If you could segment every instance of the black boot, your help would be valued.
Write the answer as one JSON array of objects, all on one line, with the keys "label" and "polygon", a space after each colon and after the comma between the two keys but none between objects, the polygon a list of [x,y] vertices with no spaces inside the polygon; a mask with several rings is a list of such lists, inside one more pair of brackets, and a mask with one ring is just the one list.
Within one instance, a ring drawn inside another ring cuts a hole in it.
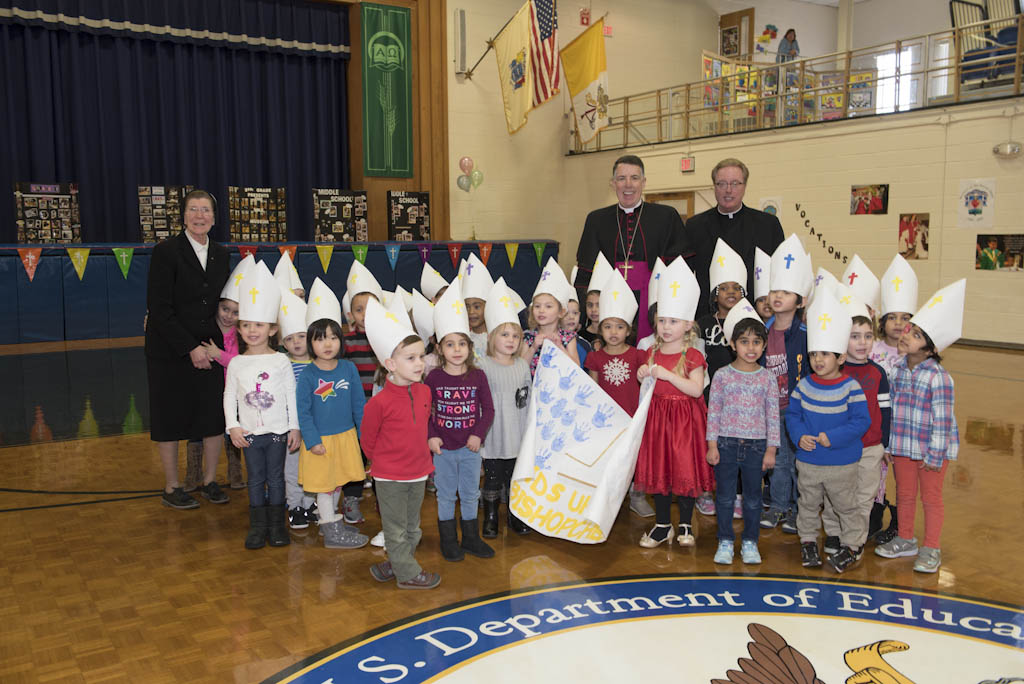
[{"label": "black boot", "polygon": [[477,519],[461,519],[462,536],[461,549],[470,554],[482,558],[492,558],[495,554],[494,550],[480,538]]},{"label": "black boot", "polygon": [[485,498],[483,502],[484,517],[482,525],[482,537],[490,539],[498,537],[499,523],[499,500],[489,500]]},{"label": "black boot", "polygon": [[269,544],[274,547],[278,547],[285,546],[290,544],[290,537],[286,527],[286,507],[284,504],[267,506],[268,515],[267,522],[268,531],[267,535]]},{"label": "black boot", "polygon": [[884,503],[874,502],[869,517],[868,539],[873,540],[877,534],[882,530],[882,520],[886,507]]},{"label": "black boot", "polygon": [[531,530],[527,525],[513,514],[511,510],[509,510],[507,520],[509,529],[517,534],[522,535],[528,534]]},{"label": "black boot", "polygon": [[245,547],[248,549],[260,549],[265,545],[267,533],[267,508],[264,506],[252,506],[249,508],[250,516],[250,527],[245,540]]},{"label": "black boot", "polygon": [[459,544],[456,522],[455,518],[450,520],[438,520],[438,526],[440,537],[440,548],[444,559],[451,562],[463,561],[464,553]]}]

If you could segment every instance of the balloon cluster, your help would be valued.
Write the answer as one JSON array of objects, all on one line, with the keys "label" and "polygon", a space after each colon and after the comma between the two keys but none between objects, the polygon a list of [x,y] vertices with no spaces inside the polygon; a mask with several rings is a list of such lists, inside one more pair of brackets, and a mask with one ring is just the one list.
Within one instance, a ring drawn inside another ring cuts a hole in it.
[{"label": "balloon cluster", "polygon": [[463,173],[457,179],[457,184],[460,189],[468,193],[473,188],[479,187],[483,181],[483,174],[479,169],[474,170],[474,162],[472,158],[468,156],[463,156],[459,161],[459,166]]}]

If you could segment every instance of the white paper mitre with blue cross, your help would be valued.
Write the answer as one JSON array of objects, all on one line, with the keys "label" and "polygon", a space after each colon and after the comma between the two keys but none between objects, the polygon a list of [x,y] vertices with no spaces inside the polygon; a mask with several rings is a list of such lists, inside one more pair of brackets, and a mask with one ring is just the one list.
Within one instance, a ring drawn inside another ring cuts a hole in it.
[{"label": "white paper mitre with blue cross", "polygon": [[897,312],[911,314],[917,310],[917,305],[919,285],[916,273],[904,257],[897,254],[890,263],[880,282],[881,300],[880,315]]},{"label": "white paper mitre with blue cross", "polygon": [[872,320],[872,315],[866,304],[856,293],[852,288],[841,283],[836,283],[834,292],[840,303],[847,312],[851,319],[856,316],[861,316]]},{"label": "white paper mitre with blue cross", "polygon": [[806,325],[807,329],[807,352],[821,351],[845,354],[849,345],[852,320],[846,308],[842,305],[834,292],[829,289],[823,289],[807,309]]},{"label": "white paper mitre with blue cross", "polygon": [[854,254],[844,272],[840,282],[853,290],[860,300],[866,304],[873,310],[878,310],[879,304],[880,283],[878,279],[858,255]]},{"label": "white paper mitre with blue cross", "polygon": [[278,311],[280,300],[280,290],[272,275],[266,266],[261,260],[252,270],[247,272],[240,288],[239,315],[239,321],[261,322],[276,324],[278,319]]},{"label": "white paper mitre with blue cross", "polygon": [[660,281],[661,275],[667,267],[661,257],[657,257],[652,270],[648,285],[648,307],[657,303],[658,284]]},{"label": "white paper mitre with blue cross", "polygon": [[813,277],[810,257],[805,251],[799,238],[796,234],[791,234],[774,252],[771,259],[770,278],[770,291],[781,290],[795,293],[806,299],[810,293],[810,287],[813,283]]},{"label": "white paper mitre with blue cross", "polygon": [[293,293],[291,289],[284,289],[280,288],[281,281],[277,280],[281,294],[278,315],[279,336],[283,339],[293,334],[306,332],[307,328],[306,321],[306,313],[307,307],[304,301]]},{"label": "white paper mitre with blue cross", "polygon": [[464,300],[462,296],[459,280],[455,279],[434,305],[433,314],[434,332],[439,343],[447,335],[453,333],[463,333],[468,337],[470,333],[468,318]]},{"label": "white paper mitre with blue cross", "polygon": [[[734,282],[738,284],[745,290],[747,281],[747,269],[740,255],[723,240],[718,237],[709,270],[709,283],[711,291],[720,285],[727,282]],[[745,296],[750,293],[743,292]]]},{"label": "white paper mitre with blue cross", "polygon": [[940,289],[931,296],[911,319],[911,323],[919,327],[926,332],[933,342],[937,352],[941,352],[960,338],[962,334],[963,317],[966,289],[966,279],[961,279]]},{"label": "white paper mitre with blue cross", "polygon": [[468,258],[461,263],[459,273],[460,286],[464,299],[477,298],[485,301],[493,284],[493,280],[487,268],[477,256],[471,253]]},{"label": "white paper mitre with blue cross", "polygon": [[731,342],[736,325],[741,321],[745,319],[750,319],[762,324],[763,327],[763,322],[752,305],[748,302],[746,298],[743,298],[733,306],[726,317],[723,323],[723,332],[726,342]]},{"label": "white paper mitre with blue cross", "polygon": [[522,325],[518,314],[521,310],[519,299],[506,284],[503,277],[499,277],[488,294],[484,315],[487,331],[491,332],[504,323],[513,323],[517,325]]},{"label": "white paper mitre with blue cross", "polygon": [[771,257],[758,247],[755,247],[754,268],[754,288],[753,297],[755,301],[763,297],[767,297],[770,291]]},{"label": "white paper mitre with blue cross", "polygon": [[227,299],[237,303],[240,302],[239,295],[241,284],[249,270],[255,267],[256,261],[253,255],[249,254],[236,265],[229,277],[220,294],[220,299]]},{"label": "white paper mitre with blue cross", "polygon": [[677,257],[672,263],[668,265],[659,280],[658,299],[658,316],[690,321],[694,320],[700,294],[700,287],[697,279],[681,257]]},{"label": "white paper mitre with blue cross", "polygon": [[378,281],[366,267],[357,259],[352,262],[346,282],[346,291],[350,296],[350,301],[363,292],[374,295],[381,303],[383,299],[383,291]]},{"label": "white paper mitre with blue cross", "polygon": [[634,294],[619,271],[615,269],[610,277],[604,282],[600,295],[599,308],[599,320],[602,321],[608,318],[617,318],[623,320],[627,325],[632,326],[638,309],[638,304]]},{"label": "white paper mitre with blue cross", "polygon": [[593,268],[587,291],[589,292],[596,291],[600,291],[604,282],[610,277],[614,269],[602,252],[599,252]]},{"label": "white paper mitre with blue cross", "polygon": [[407,324],[407,317],[404,322],[396,313],[385,309],[377,300],[369,299],[366,306],[365,325],[367,338],[372,349],[381,364],[394,353],[394,351],[405,338],[416,334]]},{"label": "white paper mitre with blue cross", "polygon": [[413,295],[412,318],[417,332],[426,345],[434,333],[433,313],[434,307],[433,303],[418,290],[414,290]]},{"label": "white paper mitre with blue cross", "polygon": [[311,286],[308,295],[306,313],[306,328],[317,320],[326,319],[336,322],[340,327],[343,323],[341,304],[335,294],[322,280],[317,277]]},{"label": "white paper mitre with blue cross", "polygon": [[568,294],[571,287],[563,272],[553,257],[550,257],[541,272],[540,278],[531,299],[541,294],[548,294],[555,298],[564,309],[568,306]]},{"label": "white paper mitre with blue cross", "polygon": [[433,266],[425,262],[421,271],[420,284],[420,290],[427,299],[433,300],[439,291],[448,285],[448,283]]},{"label": "white paper mitre with blue cross", "polygon": [[289,252],[283,251],[274,271],[274,277],[281,287],[282,290],[304,290],[297,271],[291,259]]}]

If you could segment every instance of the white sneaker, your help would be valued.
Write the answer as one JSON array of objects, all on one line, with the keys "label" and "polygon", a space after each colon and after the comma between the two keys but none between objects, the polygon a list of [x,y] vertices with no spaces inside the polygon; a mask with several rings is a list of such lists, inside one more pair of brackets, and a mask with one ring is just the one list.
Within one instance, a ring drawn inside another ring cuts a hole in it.
[{"label": "white sneaker", "polygon": [[647,518],[655,516],[655,512],[647,500],[645,493],[631,490],[629,494],[630,504],[629,506],[631,511],[641,517]]},{"label": "white sneaker", "polygon": [[384,548],[385,546],[385,540],[383,530],[381,530],[370,540],[370,544],[375,547]]}]

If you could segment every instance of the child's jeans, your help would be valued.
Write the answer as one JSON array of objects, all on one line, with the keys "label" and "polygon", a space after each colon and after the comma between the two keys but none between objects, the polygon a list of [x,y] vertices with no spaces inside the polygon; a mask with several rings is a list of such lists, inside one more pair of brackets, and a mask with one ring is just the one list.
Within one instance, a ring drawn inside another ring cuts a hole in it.
[{"label": "child's jeans", "polygon": [[743,514],[744,526],[741,539],[757,542],[759,538],[759,521],[762,504],[760,490],[763,458],[768,445],[765,439],[750,439],[719,436],[717,442],[720,460],[714,467],[716,487],[716,511],[719,540],[734,541],[733,512],[738,480],[743,480],[743,492],[751,492],[743,496]]},{"label": "child's jeans", "polygon": [[[775,464],[770,480],[770,497],[769,501],[770,511],[784,513],[790,510],[796,511],[797,505],[797,480],[795,462],[795,448],[789,438],[784,416],[780,420],[780,446],[777,450]],[[748,492],[744,483],[744,496]]]},{"label": "child's jeans", "polygon": [[441,454],[434,456],[435,477],[434,481],[437,491],[438,519],[444,521],[454,519],[456,498],[460,501],[462,520],[473,520],[477,519],[477,509],[480,492],[481,457],[478,452],[474,453],[466,447],[454,450],[442,450]]},{"label": "child's jeans", "polygon": [[940,537],[944,517],[943,482],[949,461],[944,461],[940,471],[929,471],[922,467],[923,461],[894,455],[893,464],[896,486],[896,497],[898,513],[898,535],[905,539],[914,539],[917,494],[920,489],[925,521],[924,547],[940,549]]},{"label": "child's jeans", "polygon": [[285,503],[284,465],[287,449],[287,434],[247,435],[248,446],[243,449],[248,477],[248,491],[250,507],[258,507],[268,505],[280,505]]},{"label": "child's jeans", "polygon": [[[883,448],[880,443],[872,446],[863,448],[861,458],[857,464],[856,507],[863,519],[863,529],[864,537],[854,541],[857,548],[862,547],[866,541],[871,510],[878,491],[879,463],[883,462]],[[826,536],[840,536],[841,529],[840,520],[834,509],[831,500],[827,498],[824,504],[824,509],[822,513],[822,520]]]},{"label": "child's jeans", "polygon": [[287,453],[285,461],[284,474],[287,506],[289,509],[300,508],[307,509],[311,507],[315,500],[314,498],[305,494],[297,479],[298,475],[299,451],[297,451]]},{"label": "child's jeans", "polygon": [[413,554],[423,534],[420,528],[420,512],[425,492],[425,481],[399,481],[377,480],[376,488],[387,555],[398,582],[405,582],[417,576],[422,571]]}]

